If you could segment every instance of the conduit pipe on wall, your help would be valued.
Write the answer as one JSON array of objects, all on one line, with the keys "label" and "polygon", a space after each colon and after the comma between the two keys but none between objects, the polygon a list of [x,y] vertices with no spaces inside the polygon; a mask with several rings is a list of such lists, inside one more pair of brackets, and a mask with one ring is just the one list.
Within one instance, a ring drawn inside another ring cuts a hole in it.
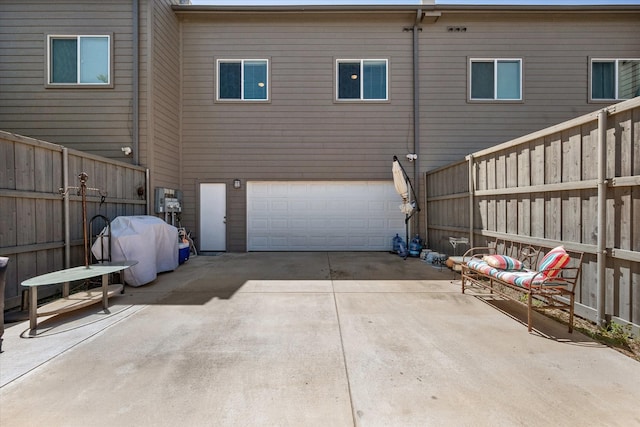
[{"label": "conduit pipe on wall", "polygon": [[[419,102],[420,98],[419,85],[419,40],[418,33],[422,29],[418,26],[423,17],[423,13],[422,9],[418,9],[412,31],[413,31],[413,117],[414,127],[413,152],[417,157],[414,163],[414,184],[416,193],[420,195],[420,152],[420,110]],[[420,234],[420,215],[417,215],[415,234]]]},{"label": "conduit pipe on wall", "polygon": [[132,92],[132,129],[133,161],[135,165],[139,165],[139,0],[132,0],[132,68]]},{"label": "conduit pipe on wall", "polygon": [[146,209],[146,214],[149,215],[151,211],[151,205],[150,207],[151,202],[150,191],[150,172],[149,168],[146,168],[145,173],[145,187]]},{"label": "conduit pipe on wall", "polygon": [[597,287],[598,291],[597,300],[597,313],[596,322],[600,327],[606,324],[605,304],[606,300],[606,258],[607,254],[606,243],[607,242],[606,229],[607,224],[606,217],[607,186],[608,182],[606,175],[607,167],[606,147],[607,125],[607,117],[608,111],[604,109],[598,113],[598,182],[597,186],[598,200],[598,214],[597,257],[597,278],[598,282]]}]

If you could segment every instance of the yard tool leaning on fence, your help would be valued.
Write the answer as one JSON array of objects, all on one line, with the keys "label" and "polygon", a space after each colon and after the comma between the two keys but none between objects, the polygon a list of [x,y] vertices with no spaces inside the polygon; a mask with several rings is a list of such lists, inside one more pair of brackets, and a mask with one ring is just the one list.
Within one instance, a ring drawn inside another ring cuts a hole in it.
[{"label": "yard tool leaning on fence", "polygon": [[77,190],[77,195],[81,196],[82,208],[82,223],[83,231],[84,253],[84,264],[86,268],[89,268],[89,248],[87,232],[87,224],[86,191],[97,191],[101,197],[101,204],[104,203],[107,193],[97,188],[93,188],[87,187],[88,174],[85,172],[81,172],[78,176],[80,183],[80,187],[74,187],[60,188],[59,190],[60,194],[65,195],[71,189]]}]

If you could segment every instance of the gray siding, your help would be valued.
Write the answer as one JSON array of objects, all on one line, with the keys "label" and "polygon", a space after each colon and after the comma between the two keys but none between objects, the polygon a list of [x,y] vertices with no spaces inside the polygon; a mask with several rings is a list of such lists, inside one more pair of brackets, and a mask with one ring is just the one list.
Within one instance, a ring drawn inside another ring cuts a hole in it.
[{"label": "gray siding", "polygon": [[[245,183],[242,190],[228,190],[228,250],[245,250],[246,229],[246,180],[391,180],[390,159],[413,151],[413,93],[412,32],[404,30],[414,24],[415,9],[352,12],[341,8],[320,10],[249,8],[242,12],[174,12],[171,7],[177,0],[140,0],[140,84],[139,162],[151,170],[151,185],[183,189],[185,196],[184,226],[198,229],[198,187],[200,182],[230,182],[238,177]],[[421,25],[420,42],[420,159],[414,164],[405,163],[409,173],[430,171],[470,153],[585,113],[607,104],[588,102],[588,57],[640,57],[640,14],[639,10],[547,12],[441,8],[442,16],[433,23],[427,18]],[[50,2],[29,0],[0,3],[0,129],[39,138],[88,152],[127,161],[119,147],[133,145],[132,102],[132,1],[73,0]],[[45,89],[46,34],[114,33],[114,87],[109,89]],[[471,103],[467,101],[468,57],[518,57],[524,61],[523,103]],[[215,58],[269,58],[270,62],[270,103],[215,102]],[[387,58],[389,62],[389,103],[335,103],[335,59],[340,58]],[[449,27],[465,27],[466,31],[448,32]]]},{"label": "gray siding", "polygon": [[[230,182],[235,178],[245,180],[390,180],[391,156],[406,153],[412,137],[412,90],[411,33],[403,32],[404,27],[412,24],[413,14],[388,15],[282,14],[277,16],[223,16],[210,18],[190,16],[183,21],[183,186],[186,201],[185,222],[195,224],[197,220],[196,191],[199,182]],[[334,78],[336,58],[389,58],[390,103],[334,103]],[[243,103],[215,102],[215,58],[270,58],[270,103]],[[229,250],[245,250],[245,193],[229,188],[227,217]]]},{"label": "gray siding", "polygon": [[[421,37],[421,122],[422,168],[427,171],[461,159],[467,154],[587,113],[610,103],[588,103],[589,57],[626,58],[640,58],[640,13],[548,13],[444,14],[437,23],[423,26]],[[468,83],[468,60],[472,57],[505,58],[523,58],[523,103],[467,103]],[[465,27],[467,32],[448,32],[447,27]]]},{"label": "gray siding", "polygon": [[[132,145],[131,109],[132,105],[132,34],[131,29],[132,9],[130,0],[59,1],[51,2],[25,0],[18,2],[0,2],[0,129],[34,137],[61,144],[76,149],[125,160],[121,147]],[[45,88],[46,34],[113,34],[113,75],[114,87],[102,89],[76,88],[59,89]]]},{"label": "gray siding", "polygon": [[180,137],[179,107],[180,93],[180,40],[179,21],[170,6],[178,1],[164,0],[148,2],[143,14],[141,28],[144,34],[141,38],[145,53],[142,65],[144,71],[141,75],[141,122],[145,122],[141,127],[141,163],[151,169],[151,188],[157,187],[180,188],[180,151],[179,147]]},{"label": "gray siding", "polygon": [[[188,227],[197,229],[197,187],[199,182],[231,182],[235,177],[244,180],[391,180],[390,167],[392,154],[402,156],[413,151],[412,87],[412,33],[402,30],[412,25],[415,13],[351,13],[293,12],[181,14],[183,43],[182,112],[183,186],[186,208],[183,218]],[[422,22],[419,35],[420,51],[420,171],[427,171],[462,158],[467,154],[580,115],[607,104],[588,103],[588,57],[640,57],[640,14],[636,12],[530,12],[442,11],[442,17],[434,23]],[[523,103],[467,102],[467,73],[469,57],[523,58]],[[215,102],[215,58],[270,58],[271,102],[262,104]],[[390,101],[386,103],[334,103],[335,58],[389,58]],[[228,190],[228,250],[243,250],[246,232],[245,192]],[[447,32],[449,26],[466,27],[464,32]]]}]

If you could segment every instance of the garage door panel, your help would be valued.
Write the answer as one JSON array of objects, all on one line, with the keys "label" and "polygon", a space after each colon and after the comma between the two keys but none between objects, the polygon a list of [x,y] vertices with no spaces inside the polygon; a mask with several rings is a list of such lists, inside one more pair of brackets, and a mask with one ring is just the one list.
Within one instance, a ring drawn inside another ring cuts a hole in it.
[{"label": "garage door panel", "polygon": [[305,230],[309,228],[310,228],[310,221],[309,221],[305,219],[294,219],[289,221],[289,224],[290,228],[300,230]]},{"label": "garage door panel", "polygon": [[391,240],[395,233],[404,233],[404,217],[398,208],[400,201],[392,182],[367,181],[349,182],[247,182],[247,246],[250,251],[321,250],[345,251],[350,250],[391,250]]}]

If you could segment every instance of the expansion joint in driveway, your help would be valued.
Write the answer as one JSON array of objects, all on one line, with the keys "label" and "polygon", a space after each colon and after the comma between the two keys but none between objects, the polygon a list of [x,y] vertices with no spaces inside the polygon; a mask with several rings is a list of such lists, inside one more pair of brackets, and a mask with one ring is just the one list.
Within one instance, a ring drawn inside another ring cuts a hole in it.
[{"label": "expansion joint in driveway", "polygon": [[326,253],[327,257],[327,264],[328,264],[333,298],[340,340],[341,349],[345,374],[349,396],[350,404],[352,412],[352,418],[353,426],[357,425],[356,424],[356,416],[353,399],[351,387],[351,382],[349,376],[349,371],[345,352],[344,339],[341,326],[340,315],[338,308],[334,284],[333,270],[331,264],[331,260],[329,254],[330,253]]}]

